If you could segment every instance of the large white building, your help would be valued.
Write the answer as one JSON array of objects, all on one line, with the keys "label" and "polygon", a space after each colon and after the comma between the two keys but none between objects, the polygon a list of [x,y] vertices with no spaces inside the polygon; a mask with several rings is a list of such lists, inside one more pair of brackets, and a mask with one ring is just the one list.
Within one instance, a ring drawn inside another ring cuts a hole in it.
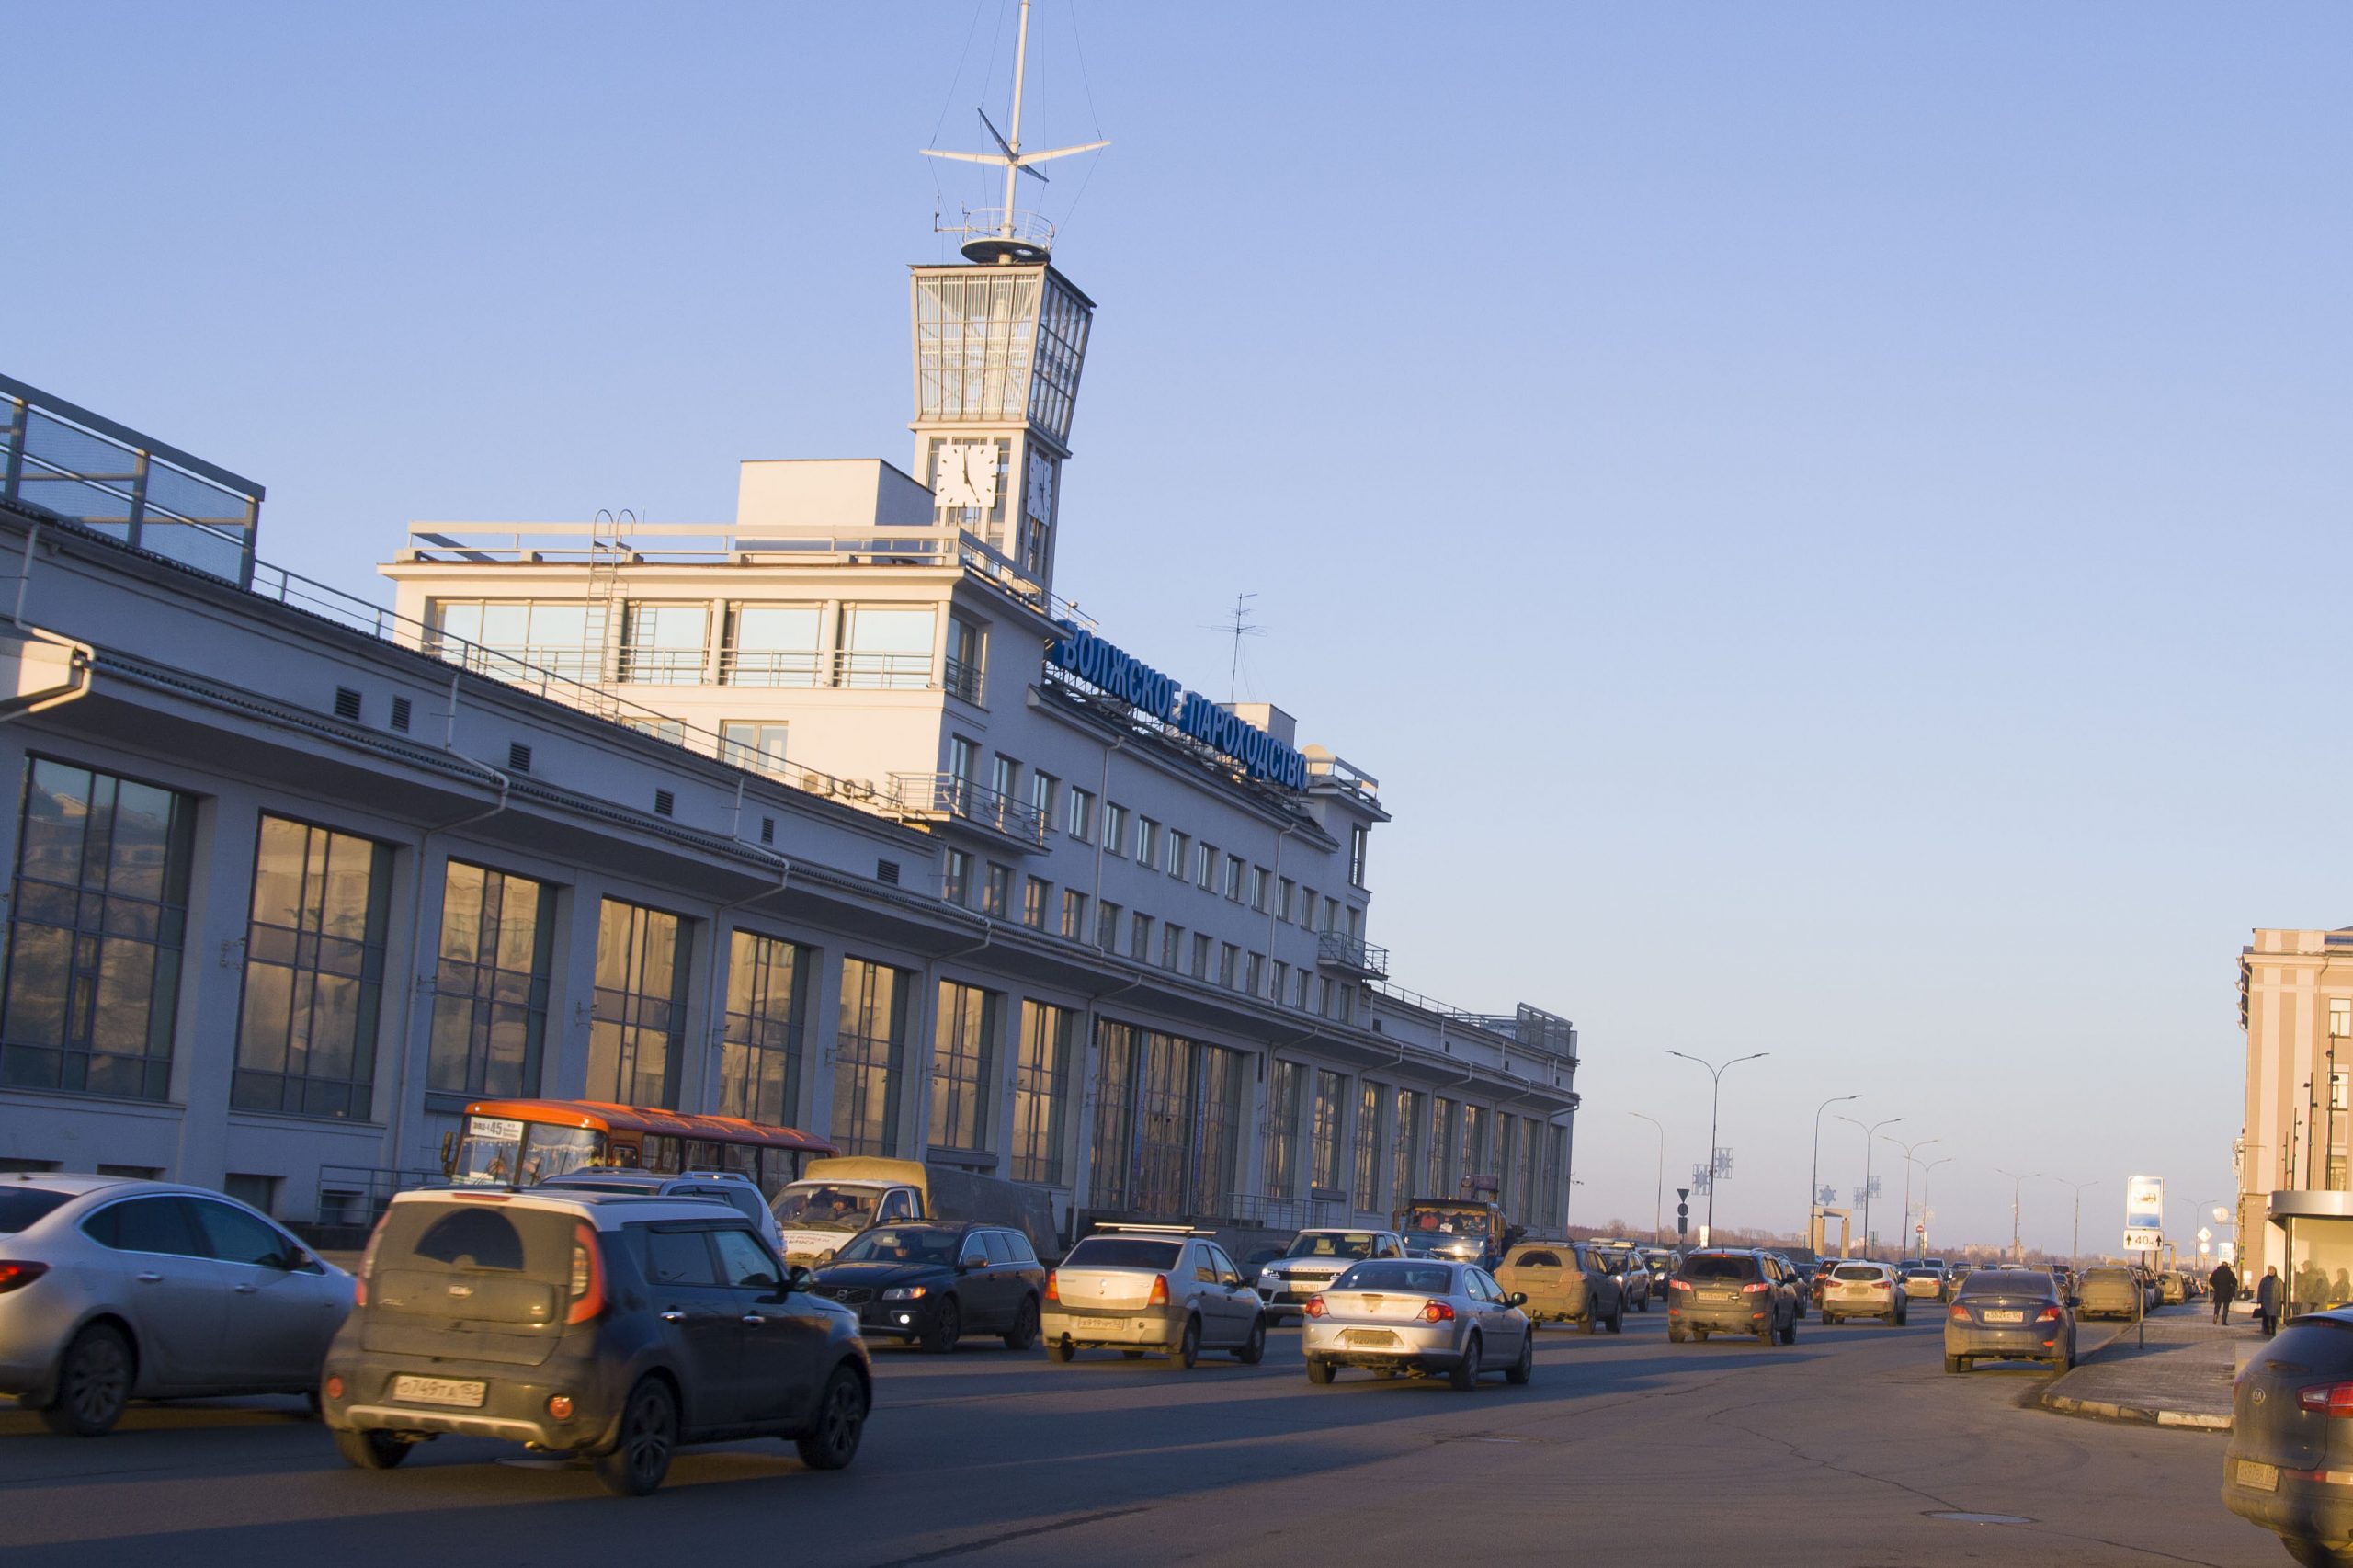
[{"label": "large white building", "polygon": [[130,1168],[227,1187],[293,1221],[340,1220],[433,1167],[469,1099],[529,1094],[722,1112],[810,1129],[847,1150],[946,1161],[1050,1187],[1064,1217],[1118,1214],[1263,1227],[1376,1217],[1408,1197],[1493,1189],[1523,1223],[1565,1221],[1575,1031],[1549,1011],[1471,1014],[1395,988],[1369,929],[1378,784],[1267,705],[1218,705],[1126,652],[1053,595],[1061,484],[1093,307],[1035,244],[1005,243],[914,271],[916,479],[880,460],[745,462],[730,523],[419,524],[391,564],[392,611],[256,563],[258,486],[12,381],[0,569],[21,565],[28,671],[89,651],[81,686],[0,727],[0,767],[25,780],[0,848],[15,873],[0,1012],[0,1167]]}]

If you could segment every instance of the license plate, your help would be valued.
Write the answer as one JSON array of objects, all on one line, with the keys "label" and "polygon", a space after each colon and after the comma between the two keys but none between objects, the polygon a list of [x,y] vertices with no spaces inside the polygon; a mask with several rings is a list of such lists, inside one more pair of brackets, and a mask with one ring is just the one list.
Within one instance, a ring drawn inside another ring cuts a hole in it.
[{"label": "license plate", "polygon": [[2019,1324],[2025,1322],[2023,1311],[1994,1310],[1989,1309],[1983,1312],[1983,1320],[1989,1324]]},{"label": "license plate", "polygon": [[2279,1472],[2277,1466],[2242,1460],[2236,1462],[2236,1478],[2239,1484],[2268,1492],[2276,1491]]},{"label": "license plate", "polygon": [[395,1399],[411,1403],[465,1408],[479,1408],[484,1403],[487,1383],[478,1381],[462,1381],[416,1376],[400,1375],[393,1380],[392,1395]]},{"label": "license plate", "polygon": [[1342,1337],[1345,1343],[1354,1346],[1393,1346],[1398,1343],[1397,1336],[1393,1332],[1385,1330],[1350,1329],[1344,1332]]}]

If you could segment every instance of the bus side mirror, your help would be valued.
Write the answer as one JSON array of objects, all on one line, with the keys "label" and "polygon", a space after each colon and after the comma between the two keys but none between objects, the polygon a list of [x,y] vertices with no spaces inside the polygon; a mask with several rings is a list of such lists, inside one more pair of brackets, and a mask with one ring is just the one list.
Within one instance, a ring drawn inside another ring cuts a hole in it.
[{"label": "bus side mirror", "polygon": [[456,1134],[452,1131],[446,1131],[441,1145],[441,1163],[445,1175],[450,1166],[453,1157]]}]

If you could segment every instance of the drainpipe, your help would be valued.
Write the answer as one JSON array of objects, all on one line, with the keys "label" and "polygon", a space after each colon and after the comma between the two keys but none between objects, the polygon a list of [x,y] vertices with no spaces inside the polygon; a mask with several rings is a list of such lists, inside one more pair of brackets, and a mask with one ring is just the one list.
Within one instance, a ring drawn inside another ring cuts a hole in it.
[{"label": "drainpipe", "polygon": [[1113,737],[1105,749],[1096,801],[1098,819],[1093,825],[1095,843],[1093,883],[1091,901],[1094,904],[1099,931],[1100,907],[1100,885],[1105,846],[1102,815],[1108,812],[1108,780],[1112,754],[1123,748],[1124,737]]}]

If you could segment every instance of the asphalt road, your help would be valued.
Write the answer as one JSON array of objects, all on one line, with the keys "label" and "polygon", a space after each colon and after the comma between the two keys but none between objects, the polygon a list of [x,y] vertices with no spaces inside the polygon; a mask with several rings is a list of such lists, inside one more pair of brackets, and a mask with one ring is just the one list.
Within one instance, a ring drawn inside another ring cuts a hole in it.
[{"label": "asphalt road", "polygon": [[[878,1403],[860,1457],[847,1473],[812,1473],[773,1441],[688,1451],[652,1499],[610,1499],[586,1473],[483,1441],[441,1439],[389,1474],[351,1471],[288,1400],[138,1406],[118,1434],[96,1442],[53,1437],[16,1410],[0,1413],[0,1540],[11,1568],[105,1564],[554,1564],[635,1568],[812,1562],[846,1568],[1166,1562],[1726,1562],[1813,1565],[2270,1563],[2287,1561],[2272,1539],[2224,1513],[2218,1501],[2222,1438],[2056,1416],[2030,1405],[2046,1374],[2022,1368],[1943,1375],[1933,1312],[1902,1330],[1803,1323],[1795,1346],[1668,1345],[1659,1312],[1631,1316],[1621,1336],[1545,1329],[1531,1387],[1489,1380],[1474,1393],[1349,1372],[1329,1389],[1307,1384],[1294,1331],[1279,1332],[1258,1369],[1207,1358],[1193,1373],[1092,1352],[1067,1368],[974,1339],[951,1358],[878,1348]],[[1942,1512],[2008,1515],[2015,1524],[1941,1520]]]}]

